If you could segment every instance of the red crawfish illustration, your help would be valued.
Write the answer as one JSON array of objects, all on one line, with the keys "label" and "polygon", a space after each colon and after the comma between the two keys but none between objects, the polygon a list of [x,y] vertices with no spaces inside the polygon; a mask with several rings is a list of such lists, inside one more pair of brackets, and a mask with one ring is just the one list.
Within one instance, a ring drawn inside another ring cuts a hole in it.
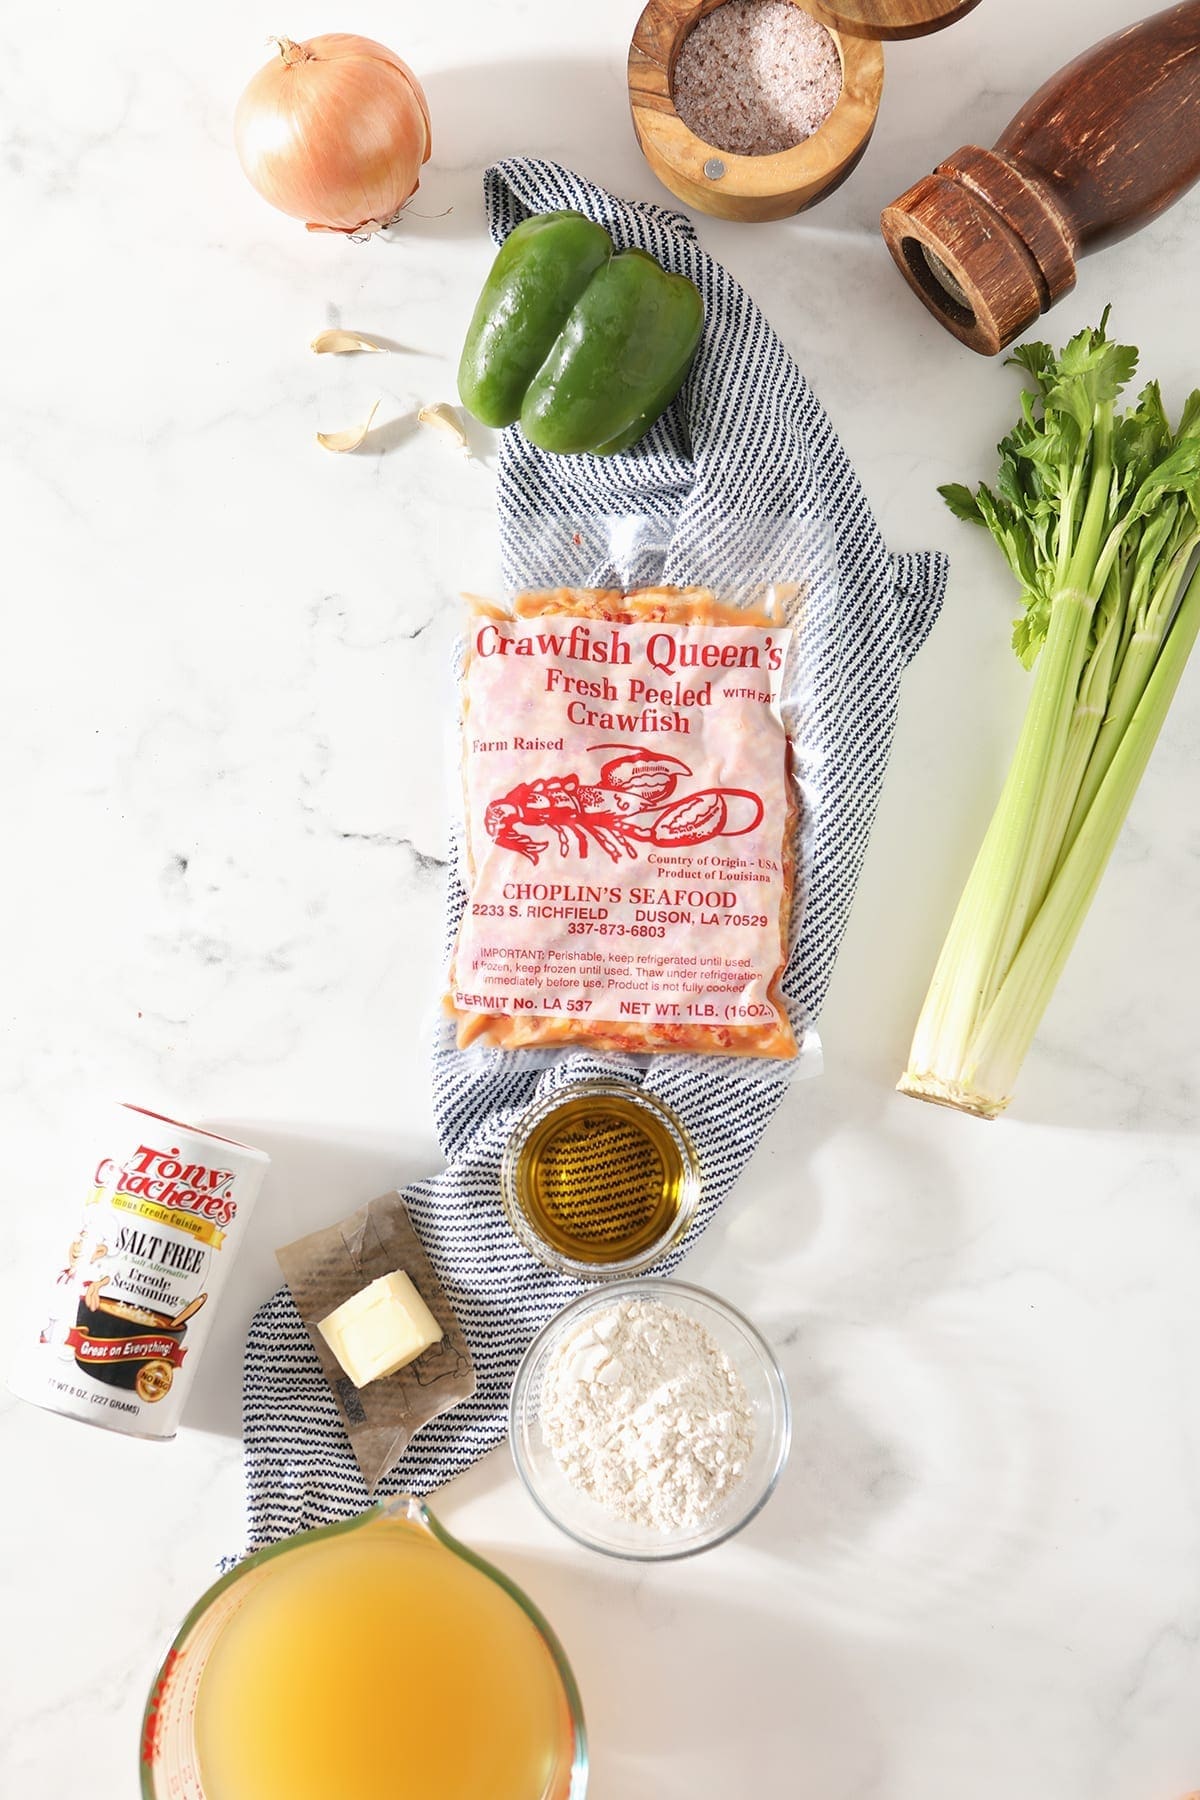
[{"label": "red crawfish illustration", "polygon": [[[488,835],[502,848],[515,851],[536,865],[549,844],[549,836],[539,840],[529,834],[532,829],[554,834],[561,854],[569,855],[573,841],[583,858],[594,841],[613,862],[637,856],[636,843],[650,843],[660,847],[696,845],[720,836],[744,835],[759,826],[764,810],[760,796],[749,790],[717,786],[674,797],[681,773],[690,777],[692,770],[677,757],[643,750],[621,754],[602,765],[596,784],[585,784],[575,773],[519,784],[487,805],[484,822]],[[591,746],[593,752],[618,749],[615,745]]]}]

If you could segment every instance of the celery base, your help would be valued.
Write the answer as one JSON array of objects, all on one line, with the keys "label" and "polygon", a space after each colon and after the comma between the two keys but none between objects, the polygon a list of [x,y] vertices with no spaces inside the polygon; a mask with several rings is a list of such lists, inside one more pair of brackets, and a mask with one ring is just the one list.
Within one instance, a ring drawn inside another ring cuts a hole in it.
[{"label": "celery base", "polygon": [[929,1072],[921,1073],[908,1069],[897,1084],[897,1090],[909,1096],[935,1104],[946,1106],[986,1120],[993,1120],[1009,1106],[1010,1096],[997,1099],[980,1094],[961,1081],[948,1081]]}]

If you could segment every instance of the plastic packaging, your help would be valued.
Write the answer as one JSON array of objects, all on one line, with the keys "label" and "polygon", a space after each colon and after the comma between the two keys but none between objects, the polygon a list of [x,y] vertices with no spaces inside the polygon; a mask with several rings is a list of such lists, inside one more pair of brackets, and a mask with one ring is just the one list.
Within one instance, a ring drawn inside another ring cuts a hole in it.
[{"label": "plastic packaging", "polygon": [[[518,594],[508,608],[472,601],[462,668],[462,881],[468,895],[447,984],[459,1044],[518,1050],[584,1047],[617,1054],[702,1053],[796,1061],[809,1024],[785,1001],[780,983],[803,909],[808,819],[821,747],[805,738],[807,672],[814,656],[805,601],[814,559],[814,533],[791,519],[738,525],[745,580],[680,588],[630,583],[626,589],[563,588]],[[608,520],[609,561],[635,569],[654,550],[654,521]],[[596,546],[563,526],[565,569],[594,565]],[[728,569],[732,548],[727,529],[719,560]]]}]

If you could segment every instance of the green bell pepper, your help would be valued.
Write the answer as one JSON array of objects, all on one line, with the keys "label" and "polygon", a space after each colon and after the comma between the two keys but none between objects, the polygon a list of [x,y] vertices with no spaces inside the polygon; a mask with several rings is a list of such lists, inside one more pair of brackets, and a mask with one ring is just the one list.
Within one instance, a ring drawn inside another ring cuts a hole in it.
[{"label": "green bell pepper", "polygon": [[703,328],[703,307],[698,288],[685,277],[667,273],[653,257],[635,248],[616,253],[607,231],[578,212],[558,211],[532,216],[510,232],[488,276],[467,335],[458,375],[459,394],[466,408],[485,424],[499,428],[519,420],[524,436],[550,453],[613,455],[641,438],[678,393],[693,359]]}]

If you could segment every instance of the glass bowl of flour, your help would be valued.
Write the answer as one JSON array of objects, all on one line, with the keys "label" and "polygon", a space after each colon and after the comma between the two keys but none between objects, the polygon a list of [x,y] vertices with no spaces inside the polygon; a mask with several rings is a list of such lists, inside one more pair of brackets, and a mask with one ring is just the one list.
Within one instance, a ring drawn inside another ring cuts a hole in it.
[{"label": "glass bowl of flour", "polygon": [[750,1322],[716,1295],[680,1281],[653,1278],[613,1283],[587,1291],[558,1314],[533,1341],[516,1375],[510,1404],[510,1441],[518,1473],[534,1501],[551,1521],[582,1545],[609,1555],[636,1560],[661,1560],[692,1555],[728,1539],[761,1510],[777,1484],[790,1447],[790,1405],[782,1372],[770,1347]]}]

